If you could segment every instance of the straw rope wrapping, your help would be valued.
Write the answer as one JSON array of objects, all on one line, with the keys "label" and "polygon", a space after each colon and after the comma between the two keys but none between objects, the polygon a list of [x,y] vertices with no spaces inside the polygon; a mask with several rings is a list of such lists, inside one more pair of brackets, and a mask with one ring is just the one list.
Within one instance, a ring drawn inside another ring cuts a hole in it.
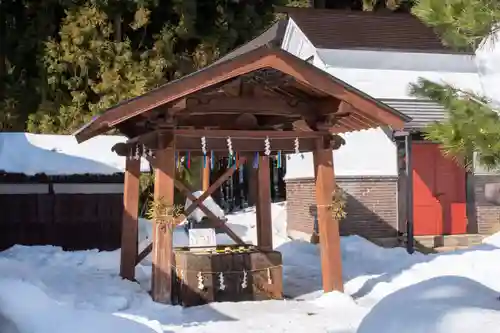
[{"label": "straw rope wrapping", "polygon": [[170,205],[166,203],[163,197],[155,200],[152,194],[148,210],[146,214],[148,219],[155,223],[159,224],[162,230],[166,230],[167,225],[172,228],[181,223],[186,217],[182,214],[183,208],[181,205]]}]

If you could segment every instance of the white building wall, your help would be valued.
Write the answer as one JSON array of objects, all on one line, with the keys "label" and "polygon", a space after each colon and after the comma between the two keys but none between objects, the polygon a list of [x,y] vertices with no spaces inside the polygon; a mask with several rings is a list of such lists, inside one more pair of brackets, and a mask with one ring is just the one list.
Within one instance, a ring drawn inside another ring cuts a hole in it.
[{"label": "white building wall", "polygon": [[[335,175],[339,177],[368,176],[398,176],[396,147],[393,142],[381,128],[376,128],[362,131],[343,134],[346,144],[339,149],[333,152]],[[292,154],[287,156],[287,162],[285,180],[308,178],[314,177],[314,169],[312,152],[301,154]]]},{"label": "white building wall", "polygon": [[476,51],[476,62],[482,85],[484,90],[484,94],[492,100],[497,108],[500,106],[500,46],[498,43],[498,38],[500,37],[500,33],[497,32],[494,36],[486,39],[485,40]]},{"label": "white building wall", "polygon": [[305,60],[311,57],[317,58],[317,54],[316,49],[313,45],[292,19],[289,19],[285,33],[282,43],[282,48],[292,54],[301,59]]},{"label": "white building wall", "polygon": [[417,82],[420,77],[441,84],[449,84],[459,88],[481,94],[483,90],[480,77],[478,73],[474,57],[470,55],[415,53],[380,51],[352,50],[321,50],[317,52],[325,64],[326,71],[353,86],[378,99],[415,99],[409,92],[410,84]]},{"label": "white building wall", "polygon": [[[377,99],[390,99],[415,100],[410,94],[410,84],[416,82],[422,77],[437,83],[448,84],[479,94],[483,93],[483,83],[477,69],[474,56],[468,55],[391,52],[383,51],[316,49],[296,24],[290,19],[282,46],[286,50],[304,60],[314,57],[312,62],[315,66],[324,70],[337,78]],[[346,133],[345,137],[347,144],[334,154],[336,172],[337,176],[397,176],[397,152],[395,144],[385,131],[379,128],[360,132]],[[304,157],[292,155],[287,161],[287,179],[313,177],[312,154],[304,154]],[[500,84],[500,64],[495,78]],[[500,47],[497,53],[500,57]]]},{"label": "white building wall", "polygon": [[440,84],[447,83],[465,90],[481,93],[482,91],[481,81],[476,73],[462,73],[423,71],[372,69],[342,68],[330,65],[326,65],[325,70],[332,75],[340,79],[373,97],[379,99],[416,99],[410,93],[410,84],[417,82],[419,78],[424,78]]},{"label": "white building wall", "polygon": [[[383,130],[381,128],[343,134],[346,144],[334,153],[335,172],[337,176],[397,176],[397,158],[395,145]],[[312,64],[320,69],[327,70],[322,58],[318,53],[316,49],[300,29],[291,19],[288,25],[282,45],[283,49],[304,60],[312,59]],[[287,157],[287,173],[285,176],[285,180],[314,177],[314,168],[313,164],[312,153],[306,153],[302,154],[292,154]]]},{"label": "white building wall", "polygon": [[[476,55],[475,60],[478,70],[478,72],[483,90],[483,95],[490,99],[493,107],[500,111],[500,45],[498,45],[498,39],[500,35],[498,32],[490,37],[485,39],[475,52]],[[490,170],[479,164],[477,156],[476,154],[474,157],[474,173],[477,175],[496,175],[500,174],[500,168],[496,168]]]}]

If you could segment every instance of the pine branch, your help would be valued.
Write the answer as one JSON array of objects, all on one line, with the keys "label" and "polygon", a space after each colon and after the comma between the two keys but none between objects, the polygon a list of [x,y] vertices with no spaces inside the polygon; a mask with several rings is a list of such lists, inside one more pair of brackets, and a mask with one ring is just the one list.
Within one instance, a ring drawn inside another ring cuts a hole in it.
[{"label": "pine branch", "polygon": [[418,0],[412,10],[412,13],[428,25],[436,30],[441,36],[445,44],[458,49],[475,49],[483,40],[487,36],[492,36],[496,27],[500,21],[500,3],[496,0],[455,0],[451,1],[437,0]]},{"label": "pine branch", "polygon": [[447,84],[441,85],[421,78],[417,83],[411,85],[411,94],[417,97],[431,100],[441,105],[447,112],[446,117],[443,121],[431,124],[424,129],[426,139],[441,143],[444,154],[454,159],[460,164],[468,168],[472,167],[470,159],[473,153],[477,154],[478,162],[489,169],[496,169],[500,164],[500,115],[489,106],[487,99],[472,92],[463,91]]}]

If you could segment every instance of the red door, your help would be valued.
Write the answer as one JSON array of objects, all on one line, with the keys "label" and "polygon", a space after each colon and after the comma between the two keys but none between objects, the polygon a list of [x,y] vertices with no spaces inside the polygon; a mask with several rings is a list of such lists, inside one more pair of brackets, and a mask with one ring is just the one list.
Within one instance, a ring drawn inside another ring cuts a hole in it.
[{"label": "red door", "polygon": [[454,161],[443,156],[437,144],[427,143],[413,143],[412,148],[413,177],[414,221],[414,232],[417,236],[422,235],[465,234],[467,225],[465,185],[466,174],[464,169],[457,165]]}]

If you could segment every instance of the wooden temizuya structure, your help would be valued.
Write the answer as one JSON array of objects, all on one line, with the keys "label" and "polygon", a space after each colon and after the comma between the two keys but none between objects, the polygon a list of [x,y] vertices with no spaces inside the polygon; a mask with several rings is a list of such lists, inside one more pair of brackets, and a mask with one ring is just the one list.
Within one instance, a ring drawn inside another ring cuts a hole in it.
[{"label": "wooden temizuya structure", "polygon": [[[335,181],[332,150],[339,148],[344,141],[336,134],[387,125],[400,130],[409,119],[403,115],[321,70],[280,49],[265,45],[235,55],[206,68],[160,87],[144,95],[122,103],[110,109],[74,134],[79,143],[115,128],[130,138],[126,143],[118,144],[113,148],[119,155],[128,156],[145,152],[152,162],[155,172],[155,198],[162,198],[169,204],[173,204],[174,186],[194,202],[185,214],[189,214],[197,206],[211,219],[220,225],[236,243],[242,243],[241,239],[201,203],[243,162],[256,163],[258,184],[256,208],[257,216],[257,248],[265,253],[273,249],[268,157],[272,154],[314,151],[314,157],[323,285],[324,291],[343,290],[339,226],[329,209],[335,187]],[[121,255],[121,277],[134,280],[134,267],[147,253],[138,254],[137,243],[138,217],[139,160],[127,158]],[[193,197],[191,189],[175,179],[176,152],[192,156],[233,154],[236,158],[234,165],[207,189],[200,198]],[[152,298],[159,302],[171,302],[173,262],[172,227],[162,228],[158,222],[154,228],[152,247],[153,272],[152,281]]]}]

